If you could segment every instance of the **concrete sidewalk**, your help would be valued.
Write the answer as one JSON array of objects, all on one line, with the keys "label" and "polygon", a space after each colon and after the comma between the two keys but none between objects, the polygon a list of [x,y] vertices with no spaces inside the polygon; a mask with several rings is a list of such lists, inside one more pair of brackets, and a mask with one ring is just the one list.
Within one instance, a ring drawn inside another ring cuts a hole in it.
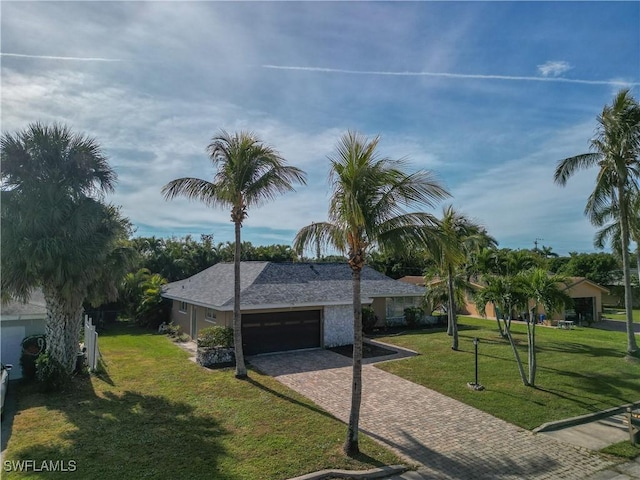
[{"label": "concrete sidewalk", "polygon": [[[392,449],[410,465],[416,466],[422,478],[445,479],[569,479],[584,480],[615,465],[614,461],[605,458],[588,449],[563,442],[549,436],[534,434],[446,396],[383,371],[372,365],[363,365],[363,396],[360,425],[362,431]],[[252,357],[250,363],[311,400],[342,421],[347,421],[350,407],[351,374],[350,359],[326,350],[314,350]]]}]

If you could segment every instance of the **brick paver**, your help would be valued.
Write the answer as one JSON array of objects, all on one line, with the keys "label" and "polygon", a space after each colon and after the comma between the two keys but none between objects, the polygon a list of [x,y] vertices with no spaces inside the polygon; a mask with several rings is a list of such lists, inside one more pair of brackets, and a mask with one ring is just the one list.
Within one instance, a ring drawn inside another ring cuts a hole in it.
[{"label": "brick paver", "polygon": [[[378,369],[372,365],[363,365],[363,395],[360,424],[361,430],[388,446],[407,460],[420,466],[419,471],[426,478],[453,479],[583,479],[613,464],[587,449],[559,442],[546,436],[537,435],[434,391]],[[249,360],[255,367],[308,398],[341,420],[347,422],[349,413],[351,380],[350,359],[327,350],[315,350],[254,357]]]}]

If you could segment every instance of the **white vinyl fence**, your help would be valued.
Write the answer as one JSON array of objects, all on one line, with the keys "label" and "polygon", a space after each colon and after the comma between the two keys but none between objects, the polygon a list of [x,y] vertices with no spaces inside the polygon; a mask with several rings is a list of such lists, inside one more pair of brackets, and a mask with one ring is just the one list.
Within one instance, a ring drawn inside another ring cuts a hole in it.
[{"label": "white vinyl fence", "polygon": [[96,370],[98,365],[98,361],[100,354],[98,346],[98,334],[95,327],[92,323],[91,319],[85,314],[84,337],[84,342],[88,367],[91,372]]}]

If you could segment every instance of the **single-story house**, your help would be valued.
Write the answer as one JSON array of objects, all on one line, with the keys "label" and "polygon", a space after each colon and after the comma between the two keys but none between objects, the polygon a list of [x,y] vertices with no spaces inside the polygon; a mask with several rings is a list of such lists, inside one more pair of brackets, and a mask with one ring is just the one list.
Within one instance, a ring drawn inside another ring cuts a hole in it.
[{"label": "single-story house", "polygon": [[22,370],[20,364],[20,359],[22,351],[22,340],[27,336],[45,333],[46,321],[46,304],[41,289],[33,290],[28,302],[24,303],[17,301],[12,301],[0,307],[0,336],[1,340],[0,351],[0,359],[3,364],[12,364],[11,379],[17,379],[22,377]]},{"label": "single-story house", "polygon": [[[283,263],[251,261],[241,263],[241,305],[244,352],[248,355],[308,348],[329,347],[351,344],[353,339],[352,276],[350,267],[345,263]],[[189,278],[164,285],[162,296],[173,301],[171,320],[194,339],[204,327],[215,325],[231,327],[233,322],[234,284],[234,263],[219,263]],[[424,293],[423,289],[394,280],[366,266],[362,271],[361,282],[362,304],[372,307],[380,322],[404,316],[404,308],[420,304]]]},{"label": "single-story house", "polygon": [[[574,302],[573,307],[569,307],[566,311],[554,313],[550,321],[565,320],[571,320],[577,323],[588,323],[601,320],[603,309],[602,297],[609,292],[607,289],[583,277],[569,277],[566,285],[559,286],[567,292]],[[467,293],[465,305],[459,307],[459,313],[474,316],[480,316],[478,309],[473,301],[472,295]],[[402,281],[413,284],[418,286],[425,287],[425,281],[423,277],[417,276],[409,276],[399,279]],[[495,311],[492,304],[488,303],[485,308],[485,314],[487,318],[495,318]],[[481,284],[471,282],[471,286],[475,290],[483,288]],[[540,305],[539,310],[541,314],[544,314],[544,309]]]}]

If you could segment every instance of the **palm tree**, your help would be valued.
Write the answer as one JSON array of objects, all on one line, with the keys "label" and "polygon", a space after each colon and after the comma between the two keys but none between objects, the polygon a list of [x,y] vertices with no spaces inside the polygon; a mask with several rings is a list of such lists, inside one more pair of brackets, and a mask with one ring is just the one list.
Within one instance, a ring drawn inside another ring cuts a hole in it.
[{"label": "palm tree", "polygon": [[[594,240],[594,246],[601,249],[610,242],[615,253],[622,259],[621,245],[620,241],[621,237],[620,222],[618,218],[619,210],[612,204],[605,206],[601,211],[593,213],[594,224],[602,227],[596,233]],[[640,193],[636,192],[630,200],[630,216],[629,220],[630,236],[636,244],[636,257],[637,271],[640,276]]]},{"label": "palm tree", "polygon": [[638,158],[640,151],[640,106],[627,89],[620,91],[614,99],[612,105],[606,105],[597,119],[599,124],[597,133],[590,143],[592,152],[567,158],[558,162],[554,177],[556,184],[565,185],[569,177],[579,170],[595,166],[599,168],[596,185],[587,202],[585,212],[593,221],[606,205],[610,205],[619,211],[617,217],[620,223],[620,249],[622,257],[625,292],[625,307],[627,319],[627,354],[634,355],[638,350],[633,327],[633,309],[629,255],[628,251],[630,230],[629,223],[631,217],[630,206],[630,199],[634,192],[638,192],[638,179],[640,175],[640,165]]},{"label": "palm tree", "polygon": [[456,277],[465,274],[461,269],[467,259],[471,256],[471,252],[479,251],[481,246],[487,246],[489,237],[483,227],[475,223],[449,205],[444,208],[442,217],[438,223],[438,228],[441,239],[441,244],[434,258],[439,277],[446,279],[447,284],[448,312],[448,335],[453,336],[452,349],[457,351],[459,342],[458,337],[455,284],[463,286],[459,279],[456,283]]},{"label": "palm tree", "polygon": [[295,182],[306,184],[305,172],[295,167],[286,165],[284,160],[276,150],[266,145],[253,133],[243,131],[232,134],[222,131],[218,135],[214,136],[207,149],[211,161],[217,171],[212,181],[188,177],[172,180],[161,189],[166,199],[184,196],[190,199],[199,200],[209,206],[231,208],[231,219],[235,226],[234,265],[234,312],[233,323],[237,378],[246,378],[247,374],[243,353],[241,329],[240,294],[241,229],[243,221],[247,218],[248,208],[260,205],[280,194],[295,190],[292,185]]},{"label": "palm tree", "polygon": [[539,312],[539,307],[543,306],[547,315],[561,310],[572,303],[572,299],[562,286],[566,285],[567,279],[561,275],[549,275],[545,269],[537,268],[518,274],[519,287],[526,298],[530,300],[528,307],[529,313],[526,318],[528,342],[528,357],[529,375],[528,382],[529,386],[535,386],[535,378],[537,367],[535,329]]},{"label": "palm tree", "polygon": [[[512,313],[515,306],[527,302],[528,299],[524,296],[522,291],[519,287],[519,282],[512,276],[485,275],[482,279],[484,286],[474,295],[474,300],[480,314],[485,316],[487,302],[493,305],[500,334],[508,339],[515,357],[520,376],[522,381],[525,386],[529,386],[520,356],[510,330]],[[500,311],[503,314],[504,332],[500,323]]]},{"label": "palm tree", "polygon": [[370,140],[356,132],[348,132],[341,137],[334,153],[329,158],[331,164],[330,177],[333,190],[329,206],[328,221],[314,223],[301,229],[294,240],[294,248],[300,252],[307,248],[315,248],[318,240],[322,245],[328,245],[345,254],[352,271],[354,324],[352,396],[347,437],[344,447],[345,453],[352,455],[359,453],[358,438],[358,427],[362,388],[362,312],[360,282],[368,250],[377,246],[382,251],[402,251],[412,247],[417,248],[434,244],[433,232],[434,217],[426,213],[407,213],[406,208],[430,204],[449,195],[426,170],[410,174],[404,172],[406,162],[382,157],[377,153],[379,137]]},{"label": "palm tree", "polygon": [[[103,271],[105,265],[116,257],[114,253],[128,233],[128,223],[120,215],[118,210],[101,202],[102,195],[113,190],[116,177],[98,143],[93,139],[74,133],[67,127],[59,124],[47,125],[36,123],[15,134],[3,134],[1,143],[2,177],[1,213],[2,217],[2,294],[26,301],[34,288],[41,287],[46,301],[47,315],[46,329],[48,354],[67,375],[74,370],[82,321],[83,303],[95,283],[108,278]],[[116,292],[109,288],[106,292]]]}]

